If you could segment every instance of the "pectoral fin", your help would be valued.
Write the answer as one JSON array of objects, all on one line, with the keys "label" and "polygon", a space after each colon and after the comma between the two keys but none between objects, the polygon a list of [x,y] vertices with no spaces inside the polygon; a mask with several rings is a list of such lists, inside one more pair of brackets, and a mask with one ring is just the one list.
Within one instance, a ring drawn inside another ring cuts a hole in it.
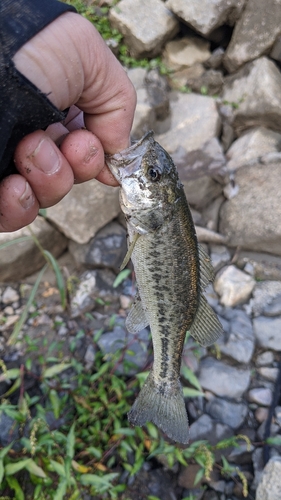
[{"label": "pectoral fin", "polygon": [[200,343],[201,345],[206,346],[213,344],[223,333],[223,329],[221,324],[216,314],[210,306],[207,301],[205,297],[201,295],[198,309],[194,320],[190,329],[190,333],[194,339]]},{"label": "pectoral fin", "polygon": [[126,320],[126,326],[128,331],[133,334],[137,333],[145,328],[149,324],[144,311],[139,294],[137,293]]},{"label": "pectoral fin", "polygon": [[140,235],[139,233],[135,233],[132,240],[129,245],[128,248],[127,252],[122,263],[120,267],[120,271],[121,271],[125,268],[128,263],[130,259],[136,243]]}]

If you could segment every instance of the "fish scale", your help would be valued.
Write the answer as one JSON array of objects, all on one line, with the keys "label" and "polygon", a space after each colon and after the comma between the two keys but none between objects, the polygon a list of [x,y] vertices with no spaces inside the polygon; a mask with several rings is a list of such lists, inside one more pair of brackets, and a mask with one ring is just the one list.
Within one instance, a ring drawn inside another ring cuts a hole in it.
[{"label": "fish scale", "polygon": [[138,142],[120,153],[107,157],[107,163],[112,173],[121,184],[120,197],[121,208],[127,220],[128,236],[128,253],[124,260],[125,265],[131,256],[134,267],[138,289],[138,296],[134,302],[127,318],[126,324],[129,331],[135,333],[149,324],[151,329],[154,355],[154,363],[147,379],[128,415],[129,422],[134,425],[143,425],[148,421],[154,422],[171,439],[184,444],[189,440],[188,420],[180,380],[180,366],[186,331],[189,330],[192,336],[203,345],[209,345],[215,341],[222,332],[222,327],[215,314],[203,296],[204,287],[213,279],[213,271],[208,257],[202,248],[198,247],[194,225],[182,185],[179,180],[176,168],[170,156],[154,139],[151,132]]}]

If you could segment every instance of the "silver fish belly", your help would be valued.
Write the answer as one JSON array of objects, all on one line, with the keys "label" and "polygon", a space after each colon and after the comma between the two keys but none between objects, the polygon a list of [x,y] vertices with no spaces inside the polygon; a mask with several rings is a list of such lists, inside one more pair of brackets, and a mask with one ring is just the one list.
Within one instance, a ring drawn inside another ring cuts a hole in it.
[{"label": "silver fish belly", "polygon": [[125,264],[131,256],[134,267],[138,289],[138,294],[129,312],[126,325],[130,332],[135,333],[149,324],[151,329],[154,354],[154,362],[153,367],[128,416],[130,424],[143,426],[147,421],[152,421],[173,440],[185,444],[189,439],[189,427],[181,385],[179,380],[181,360],[186,331],[190,331],[191,335],[203,345],[210,345],[222,334],[222,327],[203,295],[204,288],[213,278],[213,271],[208,257],[198,245],[193,222],[183,188],[179,180],[175,165],[169,155],[154,139],[152,133],[148,133],[138,142],[123,152],[107,157],[106,161],[112,173],[121,184],[120,199],[121,206],[126,218],[128,230],[128,252]]}]

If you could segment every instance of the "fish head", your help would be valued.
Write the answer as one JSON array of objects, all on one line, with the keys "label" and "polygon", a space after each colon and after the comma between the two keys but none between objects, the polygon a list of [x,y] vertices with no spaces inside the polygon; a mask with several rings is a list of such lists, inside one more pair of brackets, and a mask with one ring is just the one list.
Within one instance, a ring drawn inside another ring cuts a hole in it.
[{"label": "fish head", "polygon": [[163,210],[169,205],[175,203],[181,185],[179,181],[177,171],[171,158],[161,145],[154,140],[152,132],[148,132],[143,138],[125,150],[114,155],[107,155],[106,162],[110,170],[121,186],[121,192],[120,196],[121,206],[124,213],[130,215],[131,212],[153,210]]}]

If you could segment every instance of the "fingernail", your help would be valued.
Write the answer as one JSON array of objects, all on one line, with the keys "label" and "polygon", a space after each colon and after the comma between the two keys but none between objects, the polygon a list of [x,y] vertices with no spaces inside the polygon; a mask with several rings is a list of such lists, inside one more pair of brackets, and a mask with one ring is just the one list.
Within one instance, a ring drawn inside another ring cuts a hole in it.
[{"label": "fingernail", "polygon": [[30,159],[35,167],[39,169],[46,174],[51,174],[55,173],[58,169],[60,165],[60,159],[55,148],[51,142],[47,139],[42,139],[33,153],[31,154]]},{"label": "fingernail", "polygon": [[35,197],[31,188],[27,181],[25,184],[25,188],[24,192],[19,199],[20,204],[21,204],[24,209],[29,209],[33,205],[35,201]]},{"label": "fingernail", "polygon": [[93,157],[97,155],[98,151],[99,150],[95,147],[96,146],[90,145],[88,151],[84,157],[84,163],[90,163]]}]

